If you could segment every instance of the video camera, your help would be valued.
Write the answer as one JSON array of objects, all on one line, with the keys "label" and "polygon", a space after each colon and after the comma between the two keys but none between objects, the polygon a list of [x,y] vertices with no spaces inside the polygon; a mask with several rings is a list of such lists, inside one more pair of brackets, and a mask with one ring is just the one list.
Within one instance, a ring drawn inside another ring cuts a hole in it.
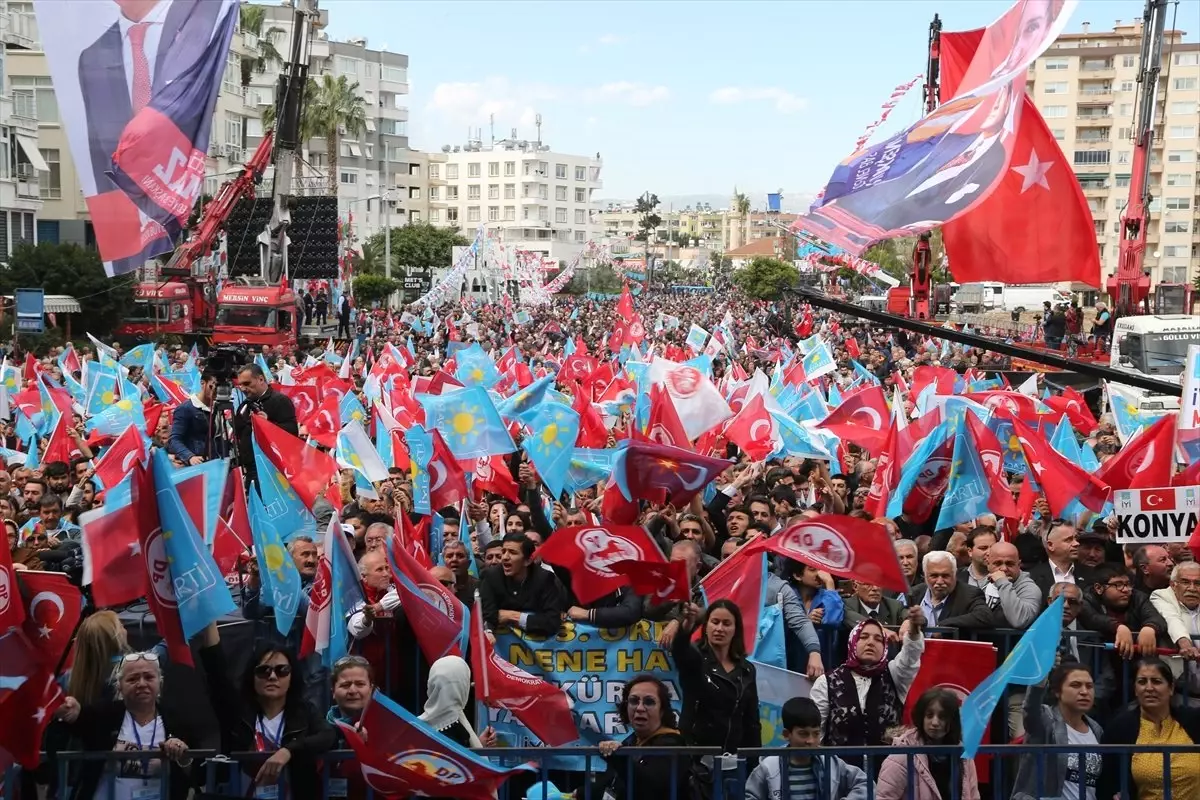
[{"label": "video camera", "polygon": [[209,352],[206,359],[206,367],[217,377],[216,398],[217,404],[229,404],[231,400],[234,376],[241,366],[251,362],[248,352],[241,348],[231,347],[217,347]]}]

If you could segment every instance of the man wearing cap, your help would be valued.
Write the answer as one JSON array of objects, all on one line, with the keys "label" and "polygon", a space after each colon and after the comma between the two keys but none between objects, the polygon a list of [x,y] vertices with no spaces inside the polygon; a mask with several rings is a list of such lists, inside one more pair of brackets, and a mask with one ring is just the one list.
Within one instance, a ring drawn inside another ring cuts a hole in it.
[{"label": "man wearing cap", "polygon": [[1082,567],[1093,569],[1106,561],[1106,537],[1094,529],[1090,529],[1079,534],[1077,538],[1079,542],[1077,563]]}]

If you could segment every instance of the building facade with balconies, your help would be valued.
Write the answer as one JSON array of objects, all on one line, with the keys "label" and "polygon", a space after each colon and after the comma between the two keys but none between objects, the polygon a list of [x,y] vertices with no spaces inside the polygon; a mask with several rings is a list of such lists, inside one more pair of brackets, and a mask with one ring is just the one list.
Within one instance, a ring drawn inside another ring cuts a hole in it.
[{"label": "building facade with balconies", "polygon": [[6,1],[0,0],[0,30],[4,34],[5,51],[0,57],[0,263],[5,263],[14,248],[23,242],[36,243],[38,236],[39,218],[43,207],[42,186],[49,183],[53,176],[53,166],[44,158],[38,142],[38,122],[28,94],[15,94],[9,80],[7,48],[28,41],[28,25],[18,12],[16,17]]},{"label": "building facade with balconies", "polygon": [[588,241],[599,241],[605,234],[594,195],[602,186],[601,174],[602,162],[599,156],[571,155],[552,151],[547,144],[513,138],[486,145],[474,140],[463,146],[444,146],[440,155],[446,160],[433,160],[428,164],[429,198],[429,219],[433,224],[459,227],[469,239],[480,225],[502,234],[505,244],[560,260],[572,260]]},{"label": "building facade with balconies", "polygon": [[[1116,272],[1119,253],[1121,215],[1127,204],[1133,153],[1132,139],[1140,96],[1138,78],[1142,22],[1119,23],[1110,31],[1093,32],[1086,22],[1082,33],[1064,34],[1030,67],[1026,87],[1062,150],[1092,212],[1104,279]],[[1200,43],[1185,42],[1183,31],[1168,31],[1165,35],[1150,163],[1151,202],[1144,264],[1154,285],[1161,283],[1192,283],[1200,271]]]}]

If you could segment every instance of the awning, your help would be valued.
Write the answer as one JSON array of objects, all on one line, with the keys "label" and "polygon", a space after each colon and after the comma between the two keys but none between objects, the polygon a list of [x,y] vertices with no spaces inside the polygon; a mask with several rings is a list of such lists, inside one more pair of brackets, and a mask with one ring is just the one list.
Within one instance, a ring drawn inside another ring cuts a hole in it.
[{"label": "awning", "polygon": [[365,121],[367,131],[372,132],[376,132],[376,127],[374,119],[368,117]]},{"label": "awning", "polygon": [[81,308],[79,303],[73,296],[65,295],[46,295],[44,298],[44,309],[45,313],[81,313]]},{"label": "awning", "polygon": [[17,135],[16,137],[22,150],[34,168],[39,171],[48,172],[49,168],[47,164],[39,152],[36,140],[30,137],[21,135]]},{"label": "awning", "polygon": [[347,144],[351,155],[355,157],[361,157],[361,151],[358,144],[352,142]]}]

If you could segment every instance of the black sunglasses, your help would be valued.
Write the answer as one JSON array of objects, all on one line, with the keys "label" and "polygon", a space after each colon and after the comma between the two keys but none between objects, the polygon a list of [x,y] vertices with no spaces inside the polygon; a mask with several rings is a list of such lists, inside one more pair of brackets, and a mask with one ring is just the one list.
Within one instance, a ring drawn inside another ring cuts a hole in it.
[{"label": "black sunglasses", "polygon": [[274,676],[281,678],[290,676],[292,669],[290,665],[285,663],[276,665],[266,664],[261,664],[256,666],[253,671],[254,677],[262,679],[269,679]]}]

